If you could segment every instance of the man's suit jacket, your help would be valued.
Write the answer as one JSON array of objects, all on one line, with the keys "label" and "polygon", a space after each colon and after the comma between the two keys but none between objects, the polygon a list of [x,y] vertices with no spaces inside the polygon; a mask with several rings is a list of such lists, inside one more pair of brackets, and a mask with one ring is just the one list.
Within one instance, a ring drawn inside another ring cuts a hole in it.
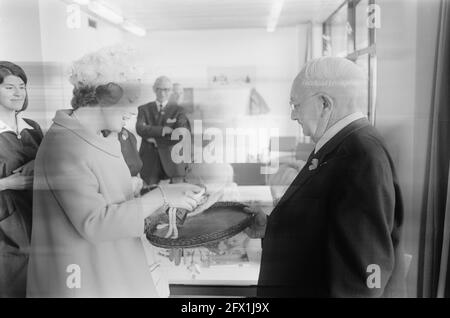
[{"label": "man's suit jacket", "polygon": [[[172,148],[178,141],[171,140],[170,135],[162,136],[163,127],[167,126],[173,129],[184,127],[190,130],[190,125],[188,120],[182,107],[172,104],[167,105],[160,114],[158,110],[156,102],[152,102],[138,107],[138,113],[136,125],[136,131],[142,138],[141,146],[139,151],[144,165],[143,172],[151,170],[160,169],[159,163],[154,160],[155,156],[159,156],[160,161],[166,175],[171,178],[183,176],[185,164],[175,164],[172,160],[170,152]],[[153,137],[157,146],[152,143],[146,140]],[[145,175],[143,177],[145,181]]]},{"label": "man's suit jacket", "polygon": [[258,296],[284,297],[405,297],[405,280],[404,257],[401,245],[401,232],[403,221],[403,209],[400,191],[393,163],[379,135],[366,119],[360,119],[348,125],[323,146],[316,155],[311,155],[307,163],[295,179],[269,217],[263,245],[262,261],[258,285]]}]

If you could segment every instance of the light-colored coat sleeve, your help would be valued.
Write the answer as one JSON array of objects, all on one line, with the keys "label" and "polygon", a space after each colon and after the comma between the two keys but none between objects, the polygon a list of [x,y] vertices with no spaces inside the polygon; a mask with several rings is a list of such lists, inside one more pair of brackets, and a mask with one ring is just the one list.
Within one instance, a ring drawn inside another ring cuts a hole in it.
[{"label": "light-colored coat sleeve", "polygon": [[62,154],[63,158],[50,162],[44,163],[44,173],[45,181],[63,212],[81,236],[92,243],[115,240],[132,237],[139,237],[144,233],[143,208],[141,199],[124,200],[120,202],[109,203],[105,200],[105,196],[102,192],[101,176],[96,175],[88,162],[74,156]]}]

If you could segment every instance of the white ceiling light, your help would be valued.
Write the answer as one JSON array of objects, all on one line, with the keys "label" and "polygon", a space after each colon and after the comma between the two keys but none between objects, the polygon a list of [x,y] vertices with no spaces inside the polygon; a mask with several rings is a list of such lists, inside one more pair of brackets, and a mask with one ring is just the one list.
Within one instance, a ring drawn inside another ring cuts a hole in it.
[{"label": "white ceiling light", "polygon": [[88,5],[90,1],[91,0],[71,0],[75,3],[81,5]]},{"label": "white ceiling light", "polygon": [[122,25],[123,28],[129,32],[138,36],[140,36],[142,37],[146,35],[146,30],[143,28],[135,24],[128,21],[125,21]]},{"label": "white ceiling light", "polygon": [[97,15],[115,24],[120,24],[124,22],[124,18],[113,10],[108,7],[97,1],[93,1],[88,4],[88,9]]},{"label": "white ceiling light", "polygon": [[284,4],[284,0],[272,0],[275,2],[273,2],[267,26],[267,32],[274,32],[277,26],[280,15]]}]

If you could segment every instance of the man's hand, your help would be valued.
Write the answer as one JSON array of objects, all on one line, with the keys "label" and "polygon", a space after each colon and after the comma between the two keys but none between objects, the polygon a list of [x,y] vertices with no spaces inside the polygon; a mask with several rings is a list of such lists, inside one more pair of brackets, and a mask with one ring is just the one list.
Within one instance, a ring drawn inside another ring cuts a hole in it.
[{"label": "man's hand", "polygon": [[16,173],[4,178],[0,178],[0,191],[9,190],[21,190],[32,189],[33,185],[33,176],[29,176],[20,174],[21,173]]},{"label": "man's hand", "polygon": [[32,160],[18,168],[13,171],[13,174],[20,174],[24,176],[33,176],[34,174],[34,160]]},{"label": "man's hand", "polygon": [[267,215],[258,207],[253,206],[251,207],[245,208],[244,211],[248,213],[256,214],[254,218],[253,223],[247,228],[243,231],[251,238],[264,238],[266,228],[267,220]]},{"label": "man's hand", "polygon": [[162,136],[164,136],[172,133],[173,129],[171,127],[165,126],[164,126],[162,130]]}]

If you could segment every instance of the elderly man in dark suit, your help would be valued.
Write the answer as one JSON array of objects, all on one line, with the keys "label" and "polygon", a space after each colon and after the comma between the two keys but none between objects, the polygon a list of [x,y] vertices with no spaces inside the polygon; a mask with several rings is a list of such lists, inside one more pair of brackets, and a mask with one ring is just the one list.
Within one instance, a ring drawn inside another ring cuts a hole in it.
[{"label": "elderly man in dark suit", "polygon": [[308,62],[296,78],[291,88],[291,118],[302,126],[305,135],[310,136],[315,143],[315,148],[304,167],[294,180],[267,219],[263,213],[258,214],[255,222],[246,232],[253,237],[263,237],[262,259],[258,285],[258,296],[281,297],[405,297],[405,273],[401,234],[403,222],[403,207],[398,181],[392,160],[381,138],[362,112],[361,106],[365,104],[367,83],[364,74],[356,64],[343,58],[326,57]]},{"label": "elderly man in dark suit", "polygon": [[171,80],[164,75],[156,79],[153,87],[156,97],[156,101],[143,105],[138,108],[138,113],[136,125],[136,132],[142,137],[142,141],[139,152],[143,163],[141,174],[142,179],[148,184],[157,184],[160,180],[167,179],[182,179],[185,173],[185,163],[176,164],[172,159],[171,154],[171,148],[179,141],[175,140],[171,140],[171,134],[174,129],[183,127],[190,130],[190,126],[188,120],[182,107],[176,104],[169,103],[169,98],[172,88]]}]

